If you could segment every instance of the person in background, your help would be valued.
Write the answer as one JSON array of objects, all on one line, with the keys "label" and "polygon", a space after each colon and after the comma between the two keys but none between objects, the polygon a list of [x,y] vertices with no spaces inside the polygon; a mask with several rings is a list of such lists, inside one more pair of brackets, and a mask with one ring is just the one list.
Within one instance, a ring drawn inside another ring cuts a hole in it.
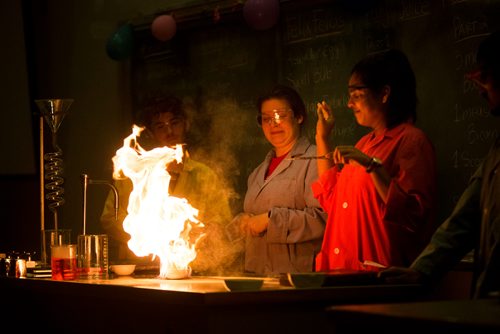
[{"label": "person in background", "polygon": [[409,264],[422,249],[430,236],[437,203],[436,157],[433,145],[424,132],[415,126],[417,101],[415,75],[405,54],[398,50],[393,49],[369,56],[356,63],[352,70],[348,85],[349,98],[347,106],[352,110],[358,124],[372,130],[364,136],[353,146],[336,146],[333,152],[328,141],[335,124],[335,118],[330,107],[324,102],[318,103],[317,114],[316,142],[319,155],[324,155],[331,159],[317,160],[320,178],[313,184],[314,194],[329,215],[321,251],[317,257],[316,267],[317,271],[346,270],[376,271],[388,266]]},{"label": "person in background", "polygon": [[[228,270],[237,270],[229,267],[234,263],[238,253],[230,246],[224,231],[224,226],[231,221],[232,215],[228,199],[224,192],[224,187],[215,172],[206,165],[191,158],[185,145],[182,163],[172,162],[166,166],[171,178],[168,191],[168,195],[187,199],[190,205],[199,210],[198,218],[205,226],[202,232],[207,235],[197,244],[197,258],[190,264],[194,274],[220,274]],[[190,122],[182,102],[178,97],[168,96],[148,102],[143,111],[141,123],[146,127],[144,136],[153,142],[146,144],[153,147],[173,146],[186,143]],[[133,186],[130,179],[113,181],[119,193],[119,205],[118,220],[115,220],[113,192],[108,194],[101,217],[101,223],[111,240],[118,244],[117,260],[137,259],[133,253],[128,249],[127,242],[131,237],[123,229],[123,222],[127,214],[128,200]]]},{"label": "person in background", "polygon": [[312,193],[311,184],[317,177],[317,168],[314,161],[300,160],[295,161],[288,158],[301,155],[309,156],[316,154],[316,147],[303,136],[301,131],[306,119],[306,110],[303,100],[295,90],[287,86],[277,85],[268,93],[259,98],[257,103],[258,113],[257,119],[265,137],[272,147],[262,163],[252,171],[247,180],[247,189],[244,200],[244,211],[235,218],[245,234],[245,271],[259,275],[275,275],[292,272],[314,272],[314,259],[320,248],[325,226],[326,217]]},{"label": "person in background", "polygon": [[[484,298],[500,292],[500,137],[497,137],[489,152],[471,178],[452,213],[437,230],[427,246],[409,268],[393,267],[379,273],[380,277],[391,283],[424,283],[431,287],[436,283],[468,253],[474,249],[474,285],[471,297],[478,298]],[[478,48],[477,57],[478,68],[468,74],[468,78],[476,83],[482,96],[488,101],[491,113],[495,117],[500,116],[500,30],[493,33],[483,40]]]}]

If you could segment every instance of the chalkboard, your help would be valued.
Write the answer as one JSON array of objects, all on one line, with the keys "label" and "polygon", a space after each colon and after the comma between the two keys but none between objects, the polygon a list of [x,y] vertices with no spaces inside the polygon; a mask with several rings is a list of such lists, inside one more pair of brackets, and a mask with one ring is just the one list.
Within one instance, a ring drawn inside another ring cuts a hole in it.
[{"label": "chalkboard", "polygon": [[365,55],[391,48],[399,48],[407,54],[416,74],[419,101],[417,125],[427,133],[435,145],[438,159],[440,220],[449,214],[470,177],[498,133],[499,121],[490,115],[488,107],[471,83],[464,79],[464,74],[474,67],[477,46],[490,32],[500,28],[500,2],[493,1],[423,0],[381,1],[359,1],[371,6],[348,7],[346,1],[282,1],[279,23],[273,28],[265,31],[253,30],[244,22],[241,11],[220,22],[206,22],[183,29],[181,22],[175,38],[168,42],[158,42],[143,30],[131,65],[132,93],[136,111],[149,95],[175,93],[191,102],[193,119],[192,144],[193,155],[213,166],[224,176],[234,196],[235,212],[239,211],[246,187],[246,177],[262,160],[270,148],[255,121],[256,114],[255,99],[274,83],[284,83],[295,87],[302,95],[306,104],[309,119],[304,132],[314,141],[316,102],[325,100],[336,109],[337,125],[332,140],[333,144],[354,144],[368,129],[358,126],[347,106],[347,83],[352,66]]}]

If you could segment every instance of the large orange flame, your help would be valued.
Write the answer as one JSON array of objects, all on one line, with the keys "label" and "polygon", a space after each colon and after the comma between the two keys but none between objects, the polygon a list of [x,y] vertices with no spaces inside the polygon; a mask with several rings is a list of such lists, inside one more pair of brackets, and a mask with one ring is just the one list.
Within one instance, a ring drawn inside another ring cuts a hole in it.
[{"label": "large orange flame", "polygon": [[182,145],[178,145],[174,148],[168,147],[155,148],[149,151],[144,150],[137,142],[137,138],[144,128],[133,125],[132,134],[125,138],[123,146],[118,150],[113,158],[114,167],[113,178],[118,179],[126,177],[130,178],[133,184],[133,189],[129,197],[128,214],[123,223],[124,230],[132,236],[127,245],[138,256],[146,256],[152,254],[160,258],[160,278],[180,278],[190,276],[189,264],[196,258],[195,245],[202,235],[190,241],[190,232],[193,226],[203,227],[202,223],[196,218],[198,210],[192,207],[186,199],[170,196],[168,192],[170,180],[170,176],[166,169],[167,164],[174,161],[181,162],[183,154]]}]

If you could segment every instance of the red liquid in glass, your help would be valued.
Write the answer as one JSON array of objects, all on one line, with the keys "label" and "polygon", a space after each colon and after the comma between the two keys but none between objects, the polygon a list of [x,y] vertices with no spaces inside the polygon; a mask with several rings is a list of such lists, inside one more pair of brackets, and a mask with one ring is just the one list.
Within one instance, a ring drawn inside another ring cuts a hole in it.
[{"label": "red liquid in glass", "polygon": [[77,267],[77,263],[76,258],[56,258],[52,257],[51,263],[52,277],[53,280],[72,280],[76,279]]}]

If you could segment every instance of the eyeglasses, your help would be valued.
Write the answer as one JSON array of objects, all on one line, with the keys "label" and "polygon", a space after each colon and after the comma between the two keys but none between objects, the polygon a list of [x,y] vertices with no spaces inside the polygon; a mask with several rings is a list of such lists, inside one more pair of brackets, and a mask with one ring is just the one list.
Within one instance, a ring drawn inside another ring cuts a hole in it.
[{"label": "eyeglasses", "polygon": [[181,118],[174,118],[170,120],[165,122],[163,121],[154,122],[152,126],[152,130],[155,131],[162,131],[167,130],[167,129],[171,131],[174,129],[178,128],[183,125],[183,119]]},{"label": "eyeglasses", "polygon": [[355,100],[355,101],[360,99],[365,96],[363,95],[365,94],[360,94],[359,91],[364,89],[368,89],[369,88],[368,86],[360,85],[350,85],[349,87],[348,85],[349,97],[350,99]]},{"label": "eyeglasses", "polygon": [[270,111],[265,111],[257,116],[257,121],[259,125],[272,125],[273,123],[278,124],[279,124],[284,121],[289,117],[289,112],[293,110],[290,109],[274,109]]},{"label": "eyeglasses", "polygon": [[370,88],[368,86],[362,85],[351,85],[349,86],[348,87],[349,91],[354,90],[358,90]]}]

